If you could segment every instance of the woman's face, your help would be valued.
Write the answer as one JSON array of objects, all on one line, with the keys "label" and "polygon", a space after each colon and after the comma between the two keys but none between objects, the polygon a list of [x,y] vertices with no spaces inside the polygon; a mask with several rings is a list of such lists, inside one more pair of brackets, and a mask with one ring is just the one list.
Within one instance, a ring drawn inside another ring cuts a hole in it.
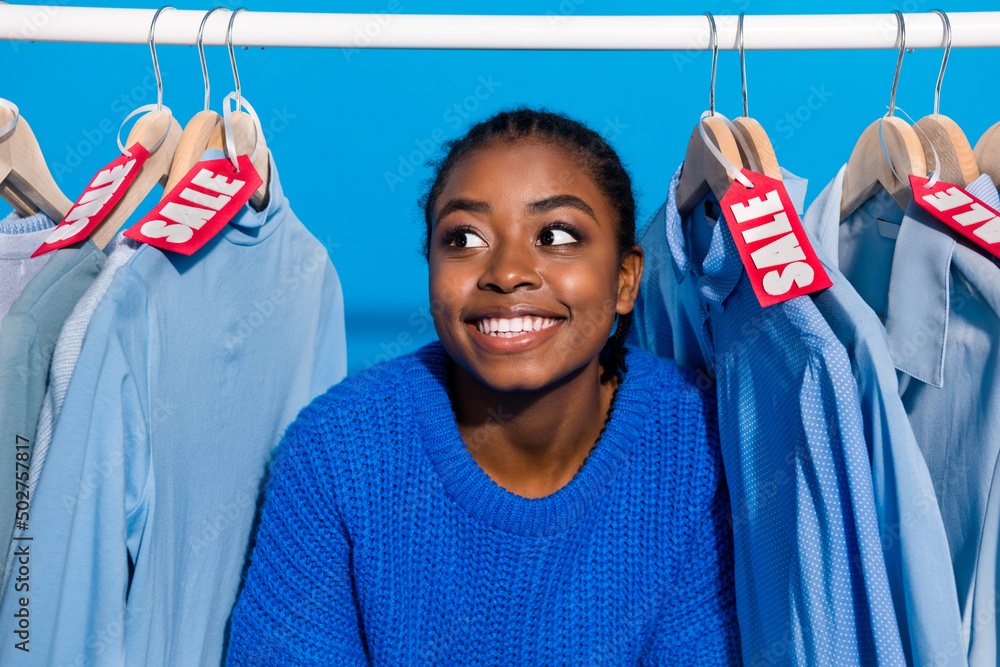
[{"label": "woman's face", "polygon": [[541,389],[596,360],[612,329],[616,313],[625,314],[632,309],[642,267],[641,249],[633,250],[620,262],[616,245],[617,217],[610,203],[568,151],[556,145],[529,140],[514,143],[500,142],[470,152],[454,167],[434,205],[429,257],[431,302],[437,334],[454,361],[489,387],[504,391]]}]

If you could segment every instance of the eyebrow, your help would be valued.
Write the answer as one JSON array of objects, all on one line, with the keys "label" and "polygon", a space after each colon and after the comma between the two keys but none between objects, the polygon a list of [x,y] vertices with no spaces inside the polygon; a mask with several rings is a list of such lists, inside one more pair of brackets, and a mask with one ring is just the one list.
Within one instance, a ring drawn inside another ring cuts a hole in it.
[{"label": "eyebrow", "polygon": [[452,212],[461,211],[483,214],[489,214],[491,209],[488,203],[481,201],[460,198],[456,198],[448,201],[438,214],[436,218],[441,219]]},{"label": "eyebrow", "polygon": [[529,212],[536,214],[549,212],[556,209],[564,207],[574,208],[582,212],[592,218],[596,222],[600,224],[592,208],[580,198],[573,195],[565,194],[558,195],[534,202],[528,205]]},{"label": "eyebrow", "polygon": [[[585,201],[573,195],[563,194],[550,197],[530,203],[526,208],[531,214],[537,214],[549,212],[564,207],[577,209],[590,217],[600,224],[593,210]],[[480,214],[488,214],[492,211],[490,205],[486,202],[462,198],[455,198],[447,202],[436,217],[440,219],[451,213],[458,211],[463,211]]]}]

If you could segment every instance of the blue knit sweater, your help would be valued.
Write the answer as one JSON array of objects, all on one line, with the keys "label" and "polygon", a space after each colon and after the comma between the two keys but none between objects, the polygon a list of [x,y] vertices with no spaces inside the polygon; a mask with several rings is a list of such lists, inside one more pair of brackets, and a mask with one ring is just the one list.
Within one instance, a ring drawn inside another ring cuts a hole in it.
[{"label": "blue knit sweater", "polygon": [[714,400],[672,363],[633,349],[626,354],[628,367],[603,435],[573,479],[553,495],[531,500],[503,490],[479,467],[463,443],[447,391],[447,354],[438,342],[410,354],[346,379],[304,409],[288,430],[274,462],[257,540],[244,589],[233,614],[228,665],[726,665],[739,663],[728,499],[718,445]]}]

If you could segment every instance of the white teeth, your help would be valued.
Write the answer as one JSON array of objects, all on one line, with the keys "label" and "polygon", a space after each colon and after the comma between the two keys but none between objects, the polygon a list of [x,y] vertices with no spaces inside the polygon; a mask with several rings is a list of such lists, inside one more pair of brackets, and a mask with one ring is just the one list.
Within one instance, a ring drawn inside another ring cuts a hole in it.
[{"label": "white teeth", "polygon": [[508,338],[521,335],[526,332],[537,331],[548,328],[556,324],[557,320],[553,318],[545,318],[537,316],[527,316],[512,318],[492,318],[479,320],[476,324],[478,331],[491,336]]}]

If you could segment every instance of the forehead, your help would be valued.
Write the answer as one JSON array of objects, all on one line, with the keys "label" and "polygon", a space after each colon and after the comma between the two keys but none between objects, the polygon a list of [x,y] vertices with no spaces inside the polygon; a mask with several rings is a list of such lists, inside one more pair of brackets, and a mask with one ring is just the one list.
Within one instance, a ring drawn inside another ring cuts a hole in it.
[{"label": "forehead", "polygon": [[515,142],[494,142],[470,151],[457,162],[448,177],[434,206],[435,216],[451,198],[463,198],[487,201],[493,204],[521,207],[525,204],[561,194],[571,194],[581,198],[592,207],[600,220],[615,220],[613,209],[604,194],[593,180],[581,156],[558,144],[533,140],[524,140]]}]

